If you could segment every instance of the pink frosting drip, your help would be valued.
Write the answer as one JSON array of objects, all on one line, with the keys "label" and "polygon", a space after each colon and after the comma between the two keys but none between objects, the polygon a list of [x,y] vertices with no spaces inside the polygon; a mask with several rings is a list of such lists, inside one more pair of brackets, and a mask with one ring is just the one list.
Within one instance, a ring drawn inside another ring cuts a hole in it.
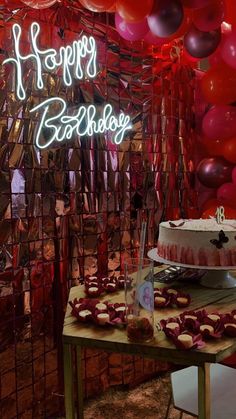
[{"label": "pink frosting drip", "polygon": [[236,253],[235,249],[233,250],[219,249],[215,249],[211,251],[208,249],[201,248],[195,251],[190,247],[180,247],[176,245],[164,244],[158,242],[157,251],[158,255],[163,258],[168,260],[185,264],[203,266],[236,266]]}]

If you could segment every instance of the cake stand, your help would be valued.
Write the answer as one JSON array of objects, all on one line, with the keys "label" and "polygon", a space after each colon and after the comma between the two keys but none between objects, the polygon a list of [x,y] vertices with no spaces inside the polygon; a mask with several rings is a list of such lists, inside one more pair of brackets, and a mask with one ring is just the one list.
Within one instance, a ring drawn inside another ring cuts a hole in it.
[{"label": "cake stand", "polygon": [[207,271],[201,279],[200,282],[203,286],[210,288],[222,289],[229,288],[236,288],[236,266],[226,266],[222,267],[206,266],[193,265],[183,264],[169,260],[163,258],[159,256],[157,252],[157,248],[153,248],[148,253],[149,258],[162,264],[187,268],[205,270]]}]

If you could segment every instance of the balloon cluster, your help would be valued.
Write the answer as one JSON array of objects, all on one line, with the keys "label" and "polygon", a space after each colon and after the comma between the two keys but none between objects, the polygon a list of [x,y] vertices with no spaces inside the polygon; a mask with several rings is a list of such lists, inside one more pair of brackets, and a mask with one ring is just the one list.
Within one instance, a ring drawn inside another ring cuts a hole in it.
[{"label": "balloon cluster", "polygon": [[221,25],[226,17],[229,24],[235,19],[236,14],[233,0],[147,0],[143,1],[129,0],[80,0],[80,3],[86,8],[94,12],[115,12],[115,25],[118,32],[124,40],[133,41],[143,40],[150,44],[159,46],[171,42],[175,39],[183,37],[186,55],[196,60],[205,58],[214,53],[221,42],[222,38],[222,32]]},{"label": "balloon cluster", "polygon": [[[224,59],[227,64],[236,68],[235,59],[235,41],[236,35],[233,33],[225,39],[225,29],[221,27],[224,20],[229,24],[234,24],[236,16],[235,0],[147,0],[143,1],[131,0],[73,0],[73,5],[76,1],[85,8],[93,12],[102,12],[115,13],[115,25],[118,32],[123,39],[130,41],[134,41],[143,40],[152,45],[160,46],[179,38],[183,38],[185,54],[185,59],[194,61],[211,56],[217,61],[218,52],[220,45],[223,48],[222,53]],[[62,0],[21,0],[25,4],[33,8],[47,8]],[[70,4],[70,0],[64,0],[62,4]],[[216,57],[212,56],[216,51]]]},{"label": "balloon cluster", "polygon": [[199,180],[202,185],[212,190],[216,198],[205,201],[203,208],[203,216],[208,216],[213,214],[217,206],[223,205],[227,208],[228,216],[236,218],[236,6],[234,0],[225,0],[225,20],[231,25],[222,24],[222,39],[217,49],[213,55],[209,57],[210,66],[208,70],[201,79],[200,86],[203,97],[210,107],[203,117],[202,122],[202,134],[200,140],[207,152],[208,156],[199,162],[197,169],[197,175]]}]

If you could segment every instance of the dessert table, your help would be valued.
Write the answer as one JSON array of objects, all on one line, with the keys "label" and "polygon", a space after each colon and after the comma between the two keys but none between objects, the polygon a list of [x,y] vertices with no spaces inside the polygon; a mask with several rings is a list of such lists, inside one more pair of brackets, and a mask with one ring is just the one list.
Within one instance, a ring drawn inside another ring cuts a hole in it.
[{"label": "dessert table", "polygon": [[[64,323],[63,332],[64,364],[64,377],[65,397],[66,419],[83,418],[83,396],[81,362],[81,348],[95,348],[120,353],[136,355],[186,366],[196,366],[198,370],[198,419],[210,419],[210,364],[221,362],[236,351],[236,338],[224,338],[208,341],[204,348],[196,350],[179,350],[166,337],[164,333],[155,328],[154,340],[147,343],[138,343],[128,341],[125,327],[98,326],[78,322],[76,318],[71,315],[71,307],[68,302]],[[236,291],[231,289],[208,289],[198,284],[189,282],[185,283],[176,282],[171,285],[191,295],[192,301],[187,310],[196,310],[205,308],[209,312],[218,311],[223,313],[236,309]],[[177,316],[186,309],[180,308],[165,308],[154,311],[154,320],[156,326],[161,319]],[[125,302],[124,290],[111,294],[105,294],[100,300],[115,302]],[[69,301],[75,298],[85,297],[84,286],[80,285],[70,289]],[[164,266],[155,268],[155,273],[167,268]],[[75,348],[76,356],[76,363],[73,357],[72,348]],[[160,288],[164,284],[156,283],[155,286]]]}]

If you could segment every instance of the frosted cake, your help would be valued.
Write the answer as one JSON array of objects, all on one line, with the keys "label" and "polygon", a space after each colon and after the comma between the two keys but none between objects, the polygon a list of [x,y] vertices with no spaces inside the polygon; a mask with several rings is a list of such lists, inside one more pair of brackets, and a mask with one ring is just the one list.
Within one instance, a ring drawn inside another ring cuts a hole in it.
[{"label": "frosted cake", "polygon": [[185,264],[204,266],[236,266],[236,220],[225,220],[219,224],[213,219],[183,220],[178,220],[173,222],[169,221],[161,223],[157,248],[158,256],[168,260]]}]

